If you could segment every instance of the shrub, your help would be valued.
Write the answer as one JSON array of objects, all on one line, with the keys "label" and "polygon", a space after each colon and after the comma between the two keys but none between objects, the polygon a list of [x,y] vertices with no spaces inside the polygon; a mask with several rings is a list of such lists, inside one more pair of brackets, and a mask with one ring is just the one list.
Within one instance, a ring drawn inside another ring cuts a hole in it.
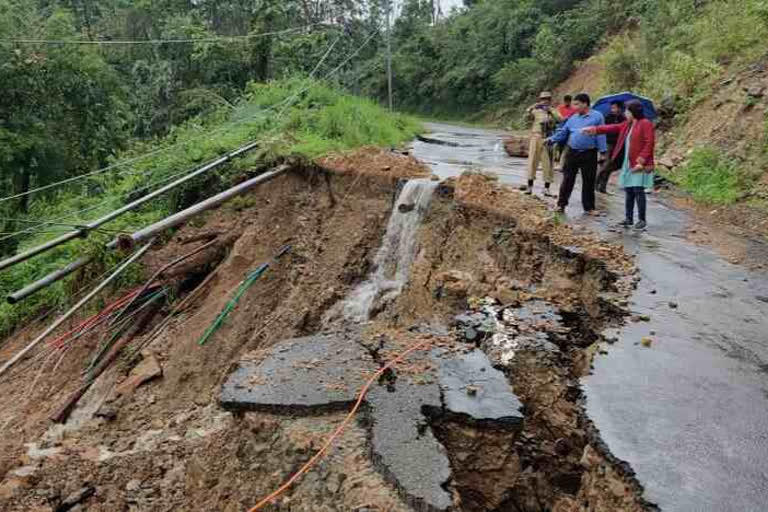
[{"label": "shrub", "polygon": [[[311,158],[335,149],[347,149],[367,145],[392,146],[411,139],[420,129],[419,123],[412,118],[388,112],[368,100],[344,94],[325,84],[304,79],[292,79],[262,84],[251,84],[247,96],[233,109],[228,105],[205,119],[195,119],[175,128],[169,136],[152,142],[141,143],[120,155],[120,159],[134,158],[139,155],[151,155],[117,171],[103,174],[78,187],[65,187],[59,192],[32,202],[29,219],[54,219],[75,224],[84,224],[156,188],[158,183],[256,139],[263,142],[261,150],[272,158],[296,153]],[[12,271],[0,272],[0,297],[44,276],[86,253],[96,255],[98,261],[86,269],[87,274],[76,276],[45,289],[17,305],[0,302],[0,336],[7,334],[20,323],[43,309],[63,306],[70,302],[76,289],[116,263],[121,257],[113,251],[105,252],[100,250],[115,234],[98,232],[85,239],[65,244],[14,267]],[[105,228],[130,233],[220,190],[236,175],[254,167],[254,156],[237,159],[214,175],[201,177],[154,201],[109,223]],[[53,237],[50,233],[33,233],[20,240],[19,251],[44,242]],[[139,272],[133,270],[119,287],[139,278]],[[245,200],[240,200],[233,208],[243,207]],[[265,110],[278,103],[277,109]]]},{"label": "shrub", "polygon": [[745,177],[741,175],[737,164],[728,160],[727,156],[712,148],[698,148],[692,153],[687,164],[683,167],[679,182],[683,188],[687,191],[697,200],[713,203],[731,204],[742,196],[746,188]]},{"label": "shrub", "polygon": [[630,36],[626,35],[616,39],[606,51],[603,57],[603,63],[605,68],[607,87],[613,91],[620,91],[637,89],[643,78],[643,60],[640,52]]}]

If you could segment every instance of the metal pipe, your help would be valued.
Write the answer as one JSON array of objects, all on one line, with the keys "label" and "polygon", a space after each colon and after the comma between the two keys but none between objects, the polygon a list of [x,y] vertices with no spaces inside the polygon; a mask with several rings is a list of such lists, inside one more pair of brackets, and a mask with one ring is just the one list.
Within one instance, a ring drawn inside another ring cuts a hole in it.
[{"label": "metal pipe", "polygon": [[[283,165],[272,171],[267,172],[208,199],[134,233],[131,237],[134,242],[141,242],[165,230],[183,223],[193,216],[207,210],[215,207],[261,184],[271,180],[289,169],[288,165]],[[18,291],[14,292],[7,297],[8,303],[15,304],[42,289],[58,281],[85,266],[92,261],[92,257],[83,257],[48,275]],[[115,239],[107,245],[107,249],[114,249],[119,241]]]},{"label": "metal pipe", "polygon": [[258,146],[258,142],[253,142],[234,151],[212,162],[173,182],[102,217],[86,224],[78,229],[65,234],[38,246],[29,249],[24,252],[0,261],[0,271],[31,258],[74,239],[87,236],[89,232],[101,226],[130,211],[134,210],[149,201],[205,173]]},{"label": "metal pipe", "polygon": [[[289,165],[282,165],[276,169],[262,174],[192,206],[171,216],[134,233],[131,236],[134,242],[140,242],[156,235],[167,229],[175,227],[185,222],[190,218],[200,213],[218,206],[237,196],[249,191],[259,185],[272,180],[289,169]],[[117,244],[117,240],[110,243],[110,246]]]},{"label": "metal pipe", "polygon": [[42,333],[8,361],[0,369],[0,376],[8,370],[67,320],[105,288],[129,267],[133,263],[143,256],[153,244],[151,240],[117,268],[108,278],[103,281],[69,310],[61,316],[50,326]]},{"label": "metal pipe", "polygon": [[92,261],[93,257],[85,257],[77,260],[31,284],[18,291],[14,292],[7,297],[7,302],[11,304],[15,304],[27,297],[48,286],[62,279],[72,273],[83,267]]}]

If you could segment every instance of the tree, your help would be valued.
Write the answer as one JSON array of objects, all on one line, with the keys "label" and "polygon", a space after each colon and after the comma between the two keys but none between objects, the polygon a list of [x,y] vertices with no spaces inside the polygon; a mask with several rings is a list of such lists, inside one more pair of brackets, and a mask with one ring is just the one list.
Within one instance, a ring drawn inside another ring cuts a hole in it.
[{"label": "tree", "polygon": [[[103,164],[125,140],[127,116],[121,87],[117,76],[104,61],[96,48],[39,46],[2,44],[0,48],[0,81],[3,93],[0,97],[0,161],[3,190],[16,194],[24,194],[33,187],[41,186]],[[19,37],[34,34],[49,38],[71,38],[76,36],[73,17],[65,10],[56,10],[48,19],[42,19],[30,8],[9,0],[0,0],[0,29],[5,34]],[[14,205],[4,205],[6,216],[26,213],[29,207],[29,196],[22,196]],[[4,231],[14,230],[14,223],[6,223]]]}]

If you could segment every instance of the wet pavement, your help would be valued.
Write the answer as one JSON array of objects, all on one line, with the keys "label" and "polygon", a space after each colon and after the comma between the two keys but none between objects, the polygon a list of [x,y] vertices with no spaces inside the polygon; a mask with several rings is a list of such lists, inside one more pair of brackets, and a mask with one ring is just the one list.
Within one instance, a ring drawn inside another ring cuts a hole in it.
[{"label": "wet pavement", "polygon": [[[614,456],[631,464],[645,490],[645,498],[666,511],[755,511],[768,509],[768,303],[761,299],[768,296],[768,277],[729,263],[709,248],[694,245],[683,238],[689,215],[666,205],[657,195],[649,196],[649,229],[642,233],[615,230],[610,226],[622,218],[623,195],[613,187],[615,195],[599,197],[599,207],[608,213],[597,219],[581,215],[579,189],[575,190],[567,214],[571,223],[590,226],[636,255],[642,280],[629,306],[635,314],[650,317],[650,322],[630,323],[612,335],[620,340],[596,359],[594,373],[583,381],[588,412]],[[453,143],[449,146],[417,141],[413,145],[413,154],[430,165],[443,179],[473,168],[495,173],[503,184],[519,185],[525,182],[525,161],[506,156],[502,143],[503,132],[431,123],[428,137]],[[654,340],[649,348],[639,342],[644,337]]]}]

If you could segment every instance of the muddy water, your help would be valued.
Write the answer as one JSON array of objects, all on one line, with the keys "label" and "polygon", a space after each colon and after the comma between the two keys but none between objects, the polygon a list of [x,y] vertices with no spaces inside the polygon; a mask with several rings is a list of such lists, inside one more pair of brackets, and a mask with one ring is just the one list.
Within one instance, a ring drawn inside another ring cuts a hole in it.
[{"label": "muddy water", "polygon": [[[645,489],[645,497],[667,511],[765,511],[768,500],[768,306],[760,297],[768,296],[768,278],[762,274],[753,274],[724,260],[712,250],[690,244],[681,237],[689,219],[685,213],[667,206],[660,197],[650,197],[648,231],[642,234],[611,231],[610,224],[621,218],[623,205],[620,193],[600,198],[599,206],[609,214],[598,220],[582,217],[576,190],[568,215],[571,222],[592,227],[636,254],[642,280],[630,306],[636,314],[650,316],[650,322],[631,322],[618,332],[606,334],[619,340],[595,361],[595,370],[583,383],[587,399],[587,411],[613,454],[631,465]],[[502,132],[437,124],[431,126],[431,138],[454,143],[450,146],[414,142],[413,154],[429,164],[440,177],[454,176],[471,167],[497,173],[501,182],[516,185],[525,182],[525,161],[506,157],[501,146]],[[638,343],[645,336],[655,340],[649,349]]]},{"label": "muddy water", "polygon": [[405,183],[394,206],[382,244],[375,258],[375,270],[369,279],[352,291],[342,305],[344,318],[353,322],[363,322],[369,319],[372,308],[376,305],[381,306],[395,299],[401,292],[408,280],[408,273],[416,255],[418,237],[417,232],[424,215],[428,209],[434,192],[439,183],[426,179],[415,179]]}]

